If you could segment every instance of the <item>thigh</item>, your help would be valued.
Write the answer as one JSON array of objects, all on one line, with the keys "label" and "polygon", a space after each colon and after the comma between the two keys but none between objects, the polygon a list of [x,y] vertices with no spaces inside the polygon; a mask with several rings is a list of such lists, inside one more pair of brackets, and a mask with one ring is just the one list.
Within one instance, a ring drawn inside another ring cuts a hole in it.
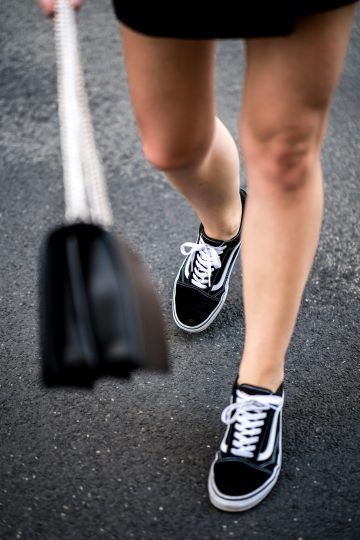
[{"label": "thigh", "polygon": [[122,25],[121,32],[130,93],[135,115],[146,150],[146,144],[156,145],[160,148],[176,146],[181,141],[186,141],[190,139],[196,143],[212,137],[214,126],[215,107],[214,102],[214,70],[215,42],[208,40],[186,40],[150,37],[133,31]]},{"label": "thigh", "polygon": [[354,13],[354,6],[347,6],[339,9],[301,18],[294,33],[288,37],[247,40],[246,45],[246,58],[247,62],[242,112],[240,126],[241,138],[246,147],[255,138],[265,144],[278,134],[288,134],[291,140],[291,133],[312,137],[321,144],[330,102],[338,81],[346,51]]}]

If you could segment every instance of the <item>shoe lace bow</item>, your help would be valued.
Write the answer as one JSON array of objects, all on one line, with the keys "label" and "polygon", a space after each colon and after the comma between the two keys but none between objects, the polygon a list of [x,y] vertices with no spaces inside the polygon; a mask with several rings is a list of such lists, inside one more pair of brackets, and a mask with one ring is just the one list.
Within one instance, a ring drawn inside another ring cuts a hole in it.
[{"label": "shoe lace bow", "polygon": [[186,242],[181,245],[181,253],[186,256],[191,255],[186,268],[190,268],[192,274],[191,279],[191,283],[200,288],[204,289],[211,286],[211,279],[214,269],[219,269],[221,266],[221,261],[220,256],[223,252],[226,246],[212,246],[204,242],[204,240],[200,237],[199,243]]},{"label": "shoe lace bow", "polygon": [[273,395],[261,395],[251,396],[237,389],[236,401],[228,406],[223,410],[221,418],[223,423],[229,425],[234,424],[234,430],[230,449],[230,453],[236,456],[249,458],[253,458],[255,453],[256,448],[268,411],[271,409],[275,410],[281,407],[282,403],[282,397]]}]

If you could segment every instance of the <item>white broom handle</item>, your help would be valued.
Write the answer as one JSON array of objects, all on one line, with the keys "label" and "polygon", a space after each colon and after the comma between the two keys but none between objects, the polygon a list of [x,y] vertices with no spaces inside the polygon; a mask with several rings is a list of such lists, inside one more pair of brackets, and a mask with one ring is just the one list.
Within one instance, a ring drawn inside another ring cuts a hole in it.
[{"label": "white broom handle", "polygon": [[94,134],[84,81],[78,42],[76,20],[75,13],[68,0],[57,0],[55,23],[55,37],[57,57],[58,81],[58,97],[65,198],[65,219],[69,222],[84,221],[97,223],[108,227],[112,222],[112,214],[107,192],[107,187],[101,163],[97,152]]}]

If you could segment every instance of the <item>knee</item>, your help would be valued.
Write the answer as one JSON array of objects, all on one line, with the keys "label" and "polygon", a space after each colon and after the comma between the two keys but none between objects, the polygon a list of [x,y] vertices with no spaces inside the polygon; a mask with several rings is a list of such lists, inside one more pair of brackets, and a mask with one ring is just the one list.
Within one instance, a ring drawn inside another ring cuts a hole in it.
[{"label": "knee", "polygon": [[202,163],[208,154],[212,143],[213,135],[211,132],[207,132],[198,136],[188,132],[185,137],[176,135],[171,137],[152,136],[143,138],[143,148],[144,154],[149,163],[155,168],[161,171],[166,172],[196,167]]},{"label": "knee", "polygon": [[283,192],[293,192],[303,188],[311,176],[311,172],[318,162],[321,143],[320,129],[316,122],[299,122],[299,125],[277,126],[256,132],[249,130],[242,134],[242,147],[245,161],[249,174],[249,179],[259,183],[264,182]]}]

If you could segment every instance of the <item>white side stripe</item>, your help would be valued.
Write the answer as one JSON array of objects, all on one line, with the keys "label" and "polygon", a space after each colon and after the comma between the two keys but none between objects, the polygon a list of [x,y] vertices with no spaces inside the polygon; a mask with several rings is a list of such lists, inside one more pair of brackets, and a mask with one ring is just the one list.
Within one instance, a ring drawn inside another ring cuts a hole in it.
[{"label": "white side stripe", "polygon": [[227,263],[225,268],[222,273],[222,276],[219,282],[211,288],[211,291],[216,291],[221,288],[225,280],[230,266],[233,261],[235,264],[235,259],[239,252],[240,246],[240,244],[233,252],[230,257]]},{"label": "white side stripe", "polygon": [[258,456],[257,461],[264,461],[268,459],[272,456],[274,449],[276,437],[277,427],[279,419],[279,416],[281,412],[281,409],[279,409],[275,411],[274,416],[272,423],[271,430],[268,440],[267,448],[262,452],[260,452]]}]

